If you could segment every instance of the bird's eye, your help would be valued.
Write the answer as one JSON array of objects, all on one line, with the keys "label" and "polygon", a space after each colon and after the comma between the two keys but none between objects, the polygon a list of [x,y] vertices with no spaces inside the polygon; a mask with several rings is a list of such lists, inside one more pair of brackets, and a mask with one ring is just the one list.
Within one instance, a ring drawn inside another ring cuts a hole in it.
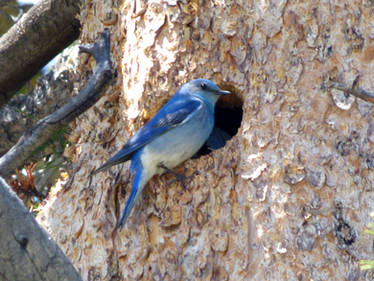
[{"label": "bird's eye", "polygon": [[201,87],[203,90],[207,89],[207,84],[204,82],[201,83]]}]

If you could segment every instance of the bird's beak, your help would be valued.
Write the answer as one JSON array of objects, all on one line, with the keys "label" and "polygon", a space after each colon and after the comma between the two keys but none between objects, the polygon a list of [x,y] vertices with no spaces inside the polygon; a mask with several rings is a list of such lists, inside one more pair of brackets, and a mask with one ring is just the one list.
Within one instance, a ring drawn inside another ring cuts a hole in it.
[{"label": "bird's beak", "polygon": [[232,93],[229,91],[223,90],[221,89],[216,92],[216,93],[220,95],[227,95]]}]

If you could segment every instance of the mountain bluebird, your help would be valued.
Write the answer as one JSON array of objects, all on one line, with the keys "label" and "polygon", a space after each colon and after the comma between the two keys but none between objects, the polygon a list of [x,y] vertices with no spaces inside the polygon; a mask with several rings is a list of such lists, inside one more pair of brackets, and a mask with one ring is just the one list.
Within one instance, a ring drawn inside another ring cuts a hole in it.
[{"label": "mountain bluebird", "polygon": [[196,79],[184,84],[174,95],[158,112],[151,120],[134,134],[122,149],[94,172],[96,173],[104,169],[131,159],[130,171],[134,174],[132,189],[118,226],[122,228],[125,224],[135,203],[149,179],[156,174],[161,174],[172,169],[184,161],[192,157],[203,145],[209,137],[214,126],[214,112],[215,104],[219,97],[230,93],[230,92],[222,90],[214,83],[206,79]]}]

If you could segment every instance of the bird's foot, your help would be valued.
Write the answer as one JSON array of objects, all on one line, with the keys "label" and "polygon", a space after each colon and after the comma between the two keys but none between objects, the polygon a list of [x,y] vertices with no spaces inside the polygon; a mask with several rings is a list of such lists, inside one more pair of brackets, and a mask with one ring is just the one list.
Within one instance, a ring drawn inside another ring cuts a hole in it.
[{"label": "bird's foot", "polygon": [[160,162],[159,167],[163,169],[167,172],[171,174],[176,178],[167,182],[169,183],[167,184],[171,184],[176,182],[180,182],[182,186],[182,187],[185,191],[187,189],[186,184],[186,182],[192,180],[196,172],[194,172],[191,176],[187,176],[183,173],[180,174],[175,172],[167,167],[162,163],[161,164]]},{"label": "bird's foot", "polygon": [[176,174],[174,175],[175,179],[168,181],[168,184],[171,184],[176,182],[180,182],[182,186],[183,190],[185,190],[187,189],[186,182],[192,180],[193,176],[194,178],[195,173],[194,173],[190,176],[186,176],[186,175],[182,173],[183,174]]}]

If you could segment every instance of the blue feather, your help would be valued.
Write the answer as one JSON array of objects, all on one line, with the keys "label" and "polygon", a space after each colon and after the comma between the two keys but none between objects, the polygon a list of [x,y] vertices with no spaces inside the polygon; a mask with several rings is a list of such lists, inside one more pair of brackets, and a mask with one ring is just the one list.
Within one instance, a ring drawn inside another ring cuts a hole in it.
[{"label": "blue feather", "polygon": [[[134,205],[149,179],[154,175],[163,173],[164,171],[161,166],[172,169],[184,161],[192,157],[208,139],[212,131],[214,124],[214,107],[216,102],[221,95],[229,94],[229,92],[221,90],[217,85],[206,79],[197,79],[184,84],[170,100],[167,104],[163,106],[153,118],[132,137],[120,151],[94,172],[94,174],[108,167],[127,161],[131,159],[131,172],[135,174],[130,195],[118,225],[120,227],[124,226],[132,210]],[[221,145],[225,138],[224,134],[216,134],[212,141],[213,145]]]}]

